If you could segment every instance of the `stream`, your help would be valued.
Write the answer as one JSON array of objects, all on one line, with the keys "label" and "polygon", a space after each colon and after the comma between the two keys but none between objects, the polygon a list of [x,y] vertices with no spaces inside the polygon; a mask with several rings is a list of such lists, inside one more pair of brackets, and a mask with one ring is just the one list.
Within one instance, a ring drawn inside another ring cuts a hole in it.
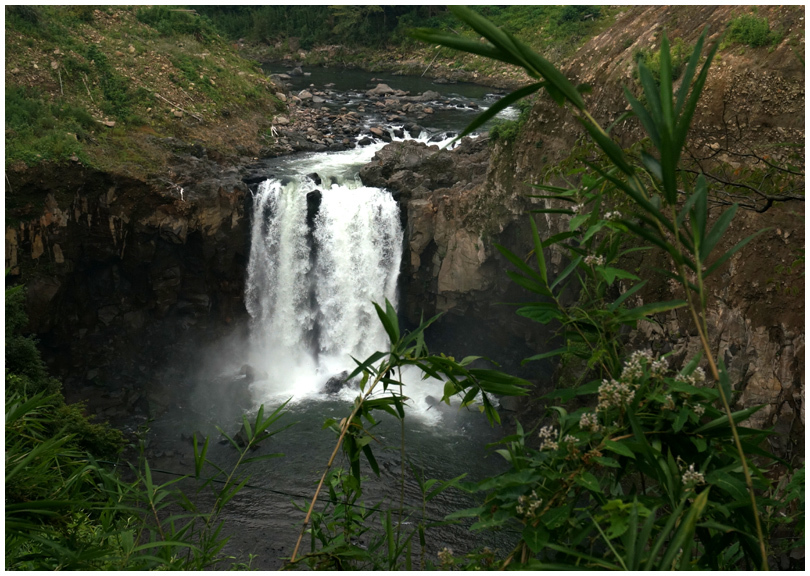
[{"label": "stream", "polygon": [[[386,142],[376,139],[372,144],[338,152],[303,153],[266,161],[267,178],[253,189],[251,242],[245,298],[251,321],[248,329],[199,352],[197,364],[181,373],[185,384],[195,391],[182,406],[172,407],[151,423],[149,438],[156,470],[186,472],[194,468],[190,436],[195,431],[212,438],[208,458],[227,469],[239,455],[219,433],[237,434],[242,413],[252,419],[261,404],[267,413],[288,401],[279,425],[292,427],[265,441],[251,457],[280,452],[285,455],[246,466],[251,481],[225,508],[226,533],[232,536],[225,550],[238,557],[257,555],[252,568],[277,569],[292,552],[304,515],[292,505],[307,506],[337,440],[334,431],[323,427],[325,419],[347,417],[358,392],[356,382],[341,384],[346,372],[375,351],[387,349],[388,340],[371,302],[398,304],[397,278],[403,253],[403,237],[398,204],[386,190],[363,186],[356,174]],[[485,448],[504,434],[502,428],[492,427],[477,409],[440,404],[444,383],[423,377],[416,371],[403,371],[404,393],[408,398],[404,428],[405,466],[404,503],[409,510],[422,510],[422,499],[410,465],[427,479],[450,479],[466,473],[465,481],[477,480],[503,470],[503,460]],[[397,77],[342,70],[312,69],[312,75],[293,78],[302,88],[332,84],[326,106],[354,108],[362,105],[364,92],[381,81],[414,94],[430,90],[441,93],[429,126],[416,139],[446,145],[445,131],[457,132],[497,98],[482,87],[471,85],[432,85],[428,79]],[[376,477],[362,456],[363,493],[359,501],[395,511],[401,496],[401,441],[399,420],[384,414],[371,432],[381,477]],[[447,547],[461,554],[483,546],[508,548],[510,535],[473,537],[466,526],[454,525],[428,530],[426,552],[435,563],[437,551]],[[424,517],[437,522],[451,512],[477,505],[466,493],[450,489],[426,505]],[[367,113],[364,120],[387,131],[393,141],[402,140],[401,125],[388,124],[378,115]],[[350,468],[341,452],[334,466]],[[403,527],[407,534],[417,520],[412,516]],[[204,509],[211,498],[201,495],[198,499]],[[300,552],[310,551],[308,535]],[[367,536],[357,544],[368,545]]]}]

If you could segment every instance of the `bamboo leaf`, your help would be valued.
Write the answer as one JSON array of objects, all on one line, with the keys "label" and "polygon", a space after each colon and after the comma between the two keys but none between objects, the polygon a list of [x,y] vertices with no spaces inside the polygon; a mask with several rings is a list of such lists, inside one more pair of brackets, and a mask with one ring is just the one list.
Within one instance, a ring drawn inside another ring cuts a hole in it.
[{"label": "bamboo leaf", "polygon": [[644,280],[626,291],[618,298],[608,307],[608,311],[612,312],[616,310],[625,300],[637,292],[647,284],[648,280]]},{"label": "bamboo leaf", "polygon": [[390,342],[392,346],[398,342],[399,338],[399,330],[396,321],[392,322],[390,318],[376,302],[372,302],[375,308],[378,316],[385,330],[389,337]]},{"label": "bamboo leaf", "polygon": [[[730,208],[723,212],[709,232],[700,248],[700,257],[701,261],[705,262],[712,250],[723,235],[730,224],[739,206],[735,203]],[[705,227],[705,219],[703,223]]]},{"label": "bamboo leaf", "polygon": [[510,64],[518,66],[522,66],[523,64],[520,59],[516,58],[509,53],[482,42],[440,32],[430,29],[415,29],[410,32],[410,36],[418,40],[431,44],[436,44],[462,52],[479,55],[485,58],[501,61]]},{"label": "bamboo leaf", "polygon": [[648,111],[632,94],[626,87],[624,89],[625,97],[631,105],[633,111],[656,148],[660,148],[660,136],[656,125]]},{"label": "bamboo leaf", "polygon": [[572,260],[569,264],[557,277],[553,283],[551,284],[550,289],[552,290],[569,276],[579,265],[582,262],[583,258],[581,255]]},{"label": "bamboo leaf", "polygon": [[531,226],[536,258],[541,279],[544,287],[548,286],[546,263],[543,252],[543,246],[539,236],[534,218],[529,218]]},{"label": "bamboo leaf", "polygon": [[509,106],[521,99],[535,93],[543,87],[546,83],[541,82],[528,85],[513,92],[503,97],[474,119],[454,140],[455,141],[467,136],[487,122]]},{"label": "bamboo leaf", "polygon": [[709,277],[714,272],[734,254],[755,238],[764,232],[771,229],[767,228],[759,231],[749,236],[741,241],[723,255],[705,270],[704,274],[704,278]]},{"label": "bamboo leaf", "polygon": [[659,181],[663,181],[663,176],[661,164],[658,160],[642,150],[641,156],[642,162],[649,172]]},{"label": "bamboo leaf", "polygon": [[542,281],[541,276],[527,265],[522,259],[504,247],[496,243],[495,246],[504,257],[521,271],[527,275],[538,281]]},{"label": "bamboo leaf", "polygon": [[626,175],[631,176],[636,172],[625,159],[624,154],[620,147],[596,125],[584,118],[579,117],[577,118],[589,133],[595,142],[618,168]]},{"label": "bamboo leaf", "polygon": [[705,38],[708,31],[708,25],[700,36],[695,46],[682,76],[681,84],[676,94],[675,116],[680,116],[684,104],[702,52]]},{"label": "bamboo leaf", "polygon": [[569,351],[569,347],[562,347],[564,348],[559,348],[552,351],[539,354],[523,360],[521,363],[522,366],[529,362],[534,361],[541,360],[552,357],[561,355]]}]

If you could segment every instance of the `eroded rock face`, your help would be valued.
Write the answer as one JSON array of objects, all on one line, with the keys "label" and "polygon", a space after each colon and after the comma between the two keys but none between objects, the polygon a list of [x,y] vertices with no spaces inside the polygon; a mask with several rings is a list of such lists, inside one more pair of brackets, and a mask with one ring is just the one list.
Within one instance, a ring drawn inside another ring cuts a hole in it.
[{"label": "eroded rock face", "polygon": [[[517,301],[528,298],[520,288],[510,283],[504,272],[507,265],[492,243],[502,243],[519,252],[530,250],[523,244],[528,237],[528,223],[515,222],[522,199],[513,198],[507,189],[496,193],[497,209],[491,209],[490,190],[486,185],[491,150],[485,137],[475,140],[465,139],[457,149],[450,151],[411,141],[392,143],[380,150],[360,174],[363,184],[388,188],[400,202],[406,235],[400,283],[403,295],[400,307],[408,321],[414,324],[439,312],[447,312],[431,329],[432,345],[438,350],[452,354],[486,354],[516,372],[521,372],[520,360],[549,335],[544,328],[514,314],[512,309],[496,304],[501,301]],[[534,378],[549,375],[547,366],[537,366],[521,374]],[[525,223],[526,230],[518,230]]]},{"label": "eroded rock face", "polygon": [[[246,187],[238,169],[218,165],[203,156],[176,156],[169,179],[148,183],[117,174],[103,173],[79,166],[41,166],[8,174],[13,192],[8,215],[19,221],[6,227],[6,267],[26,283],[29,327],[43,341],[44,355],[50,359],[55,373],[64,379],[68,400],[102,394],[86,392],[96,382],[116,391],[116,397],[130,397],[135,404],[144,396],[137,390],[149,369],[141,364],[157,362],[183,332],[227,324],[244,315],[243,293],[245,262],[247,257]],[[123,377],[128,370],[141,376]],[[123,396],[120,388],[133,390]]]}]

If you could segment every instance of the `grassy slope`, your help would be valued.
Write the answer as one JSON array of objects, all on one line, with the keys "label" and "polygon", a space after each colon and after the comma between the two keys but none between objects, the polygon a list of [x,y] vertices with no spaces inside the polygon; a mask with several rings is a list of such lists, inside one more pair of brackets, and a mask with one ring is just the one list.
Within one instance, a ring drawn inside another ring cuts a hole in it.
[{"label": "grassy slope", "polygon": [[[395,30],[386,46],[363,46],[359,38],[356,44],[347,44],[336,37],[334,41],[305,50],[297,48],[286,37],[264,38],[258,29],[261,23],[259,19],[252,29],[244,31],[249,44],[245,47],[247,52],[260,59],[278,59],[289,58],[310,66],[323,64],[365,68],[373,71],[388,70],[404,73],[436,77],[440,76],[501,86],[514,86],[524,84],[528,79],[521,69],[493,62],[479,57],[426,45],[407,38],[407,27],[401,26]],[[594,7],[538,6],[480,6],[475,8],[496,24],[523,40],[536,50],[558,64],[588,40],[609,26],[622,8],[605,6],[596,11]],[[471,38],[479,37],[474,31],[464,26],[447,11],[429,19],[411,23],[416,27],[429,27]],[[228,22],[217,21],[217,25],[230,29],[232,33],[243,32],[228,26]]]},{"label": "grassy slope", "polygon": [[229,155],[257,149],[271,117],[282,106],[274,96],[276,90],[255,64],[238,56],[232,46],[216,34],[212,26],[198,16],[183,12],[172,12],[164,8],[47,7],[6,9],[6,166],[17,169],[46,160],[62,162],[71,160],[141,176],[160,171],[166,154],[151,135],[201,142]]}]

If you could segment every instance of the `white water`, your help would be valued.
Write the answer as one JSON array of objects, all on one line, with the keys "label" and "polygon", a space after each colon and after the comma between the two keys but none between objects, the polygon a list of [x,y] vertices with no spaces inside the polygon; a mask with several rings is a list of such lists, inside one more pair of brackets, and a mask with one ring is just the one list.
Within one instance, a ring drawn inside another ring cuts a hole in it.
[{"label": "white water", "polygon": [[[362,360],[375,351],[388,349],[388,338],[371,302],[376,302],[384,308],[386,299],[397,307],[397,281],[402,255],[402,232],[398,205],[387,190],[363,186],[357,177],[358,171],[385,143],[380,143],[343,152],[314,154],[288,161],[282,167],[286,177],[269,179],[261,184],[254,196],[253,222],[245,304],[252,319],[250,362],[261,376],[250,386],[257,403],[292,396],[294,401],[321,396],[321,388],[330,377],[355,367],[352,357]],[[307,222],[307,192],[322,191],[322,198],[312,231]],[[423,391],[441,396],[441,382],[430,385],[420,384]],[[306,175],[317,173],[323,184],[318,185]],[[342,396],[353,397],[357,390],[343,390]],[[415,384],[420,380],[415,374],[406,376]]]}]

